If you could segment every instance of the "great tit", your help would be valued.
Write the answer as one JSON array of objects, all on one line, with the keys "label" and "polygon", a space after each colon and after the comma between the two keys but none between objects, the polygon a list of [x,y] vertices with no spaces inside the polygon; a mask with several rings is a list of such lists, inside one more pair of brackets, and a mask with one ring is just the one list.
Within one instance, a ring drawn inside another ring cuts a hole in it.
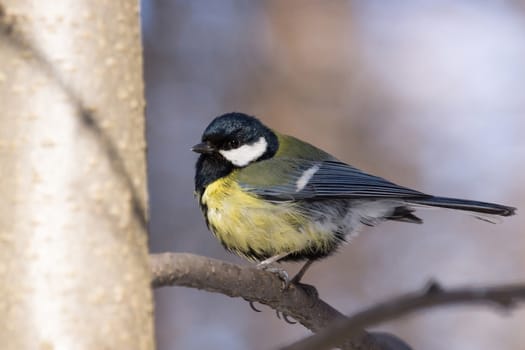
[{"label": "great tit", "polygon": [[208,227],[226,249],[252,261],[259,262],[258,268],[268,268],[270,264],[280,261],[307,261],[293,281],[298,282],[313,261],[326,257],[335,252],[339,246],[365,226],[374,226],[386,220],[392,220],[411,223],[423,223],[414,213],[415,209],[425,207],[436,207],[467,211],[482,219],[495,215],[508,216],[515,214],[515,208],[498,204],[430,195],[395,184],[380,177],[368,174],[299,139],[279,133],[269,128],[254,117],[241,113],[228,113],[215,118],[204,131],[201,142],[191,149],[200,154],[196,165],[195,192]]}]

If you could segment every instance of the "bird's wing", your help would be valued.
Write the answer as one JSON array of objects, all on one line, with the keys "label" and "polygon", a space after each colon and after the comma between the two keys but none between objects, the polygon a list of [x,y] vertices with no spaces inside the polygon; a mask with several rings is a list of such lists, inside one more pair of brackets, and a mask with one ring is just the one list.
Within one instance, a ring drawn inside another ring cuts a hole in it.
[{"label": "bird's wing", "polygon": [[269,200],[290,200],[313,199],[346,198],[423,198],[431,196],[408,188],[397,185],[382,178],[365,173],[351,166],[336,160],[325,160],[321,161],[278,157],[255,163],[239,171],[238,176],[239,184],[246,190]]}]

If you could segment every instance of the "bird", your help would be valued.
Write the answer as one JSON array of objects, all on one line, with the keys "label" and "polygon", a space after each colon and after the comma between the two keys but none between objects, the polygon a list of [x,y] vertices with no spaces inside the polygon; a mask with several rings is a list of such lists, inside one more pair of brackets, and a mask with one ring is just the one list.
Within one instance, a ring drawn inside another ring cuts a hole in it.
[{"label": "bird", "polygon": [[[517,208],[493,203],[430,195],[410,188],[398,185],[383,178],[365,172],[304,141],[271,129],[255,117],[239,112],[232,112],[215,117],[204,130],[200,142],[190,149],[200,154],[195,167],[195,194],[208,228],[227,250],[256,263],[257,268],[278,273],[286,283],[299,283],[304,274],[314,261],[328,257],[367,226],[375,226],[387,220],[420,224],[424,221],[414,214],[417,209],[433,207],[450,209],[468,212],[483,220],[489,221],[492,216],[512,216]],[[305,263],[293,279],[289,280],[286,271],[271,266],[282,261],[304,261]]]}]

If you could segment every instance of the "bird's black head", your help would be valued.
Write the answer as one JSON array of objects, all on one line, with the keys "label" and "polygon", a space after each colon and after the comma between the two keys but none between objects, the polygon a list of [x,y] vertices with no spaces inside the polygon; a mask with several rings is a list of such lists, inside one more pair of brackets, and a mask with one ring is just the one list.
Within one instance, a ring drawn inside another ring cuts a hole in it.
[{"label": "bird's black head", "polygon": [[197,153],[220,156],[230,163],[235,167],[243,167],[253,162],[269,158],[273,156],[277,150],[278,144],[276,134],[254,117],[241,113],[228,113],[215,118],[208,126],[205,130],[202,136],[202,142],[191,149]]},{"label": "bird's black head", "polygon": [[196,184],[197,190],[215,180],[228,174],[235,168],[244,167],[254,162],[270,158],[275,154],[278,148],[278,140],[276,134],[254,117],[241,113],[228,113],[215,118],[204,131],[201,142],[193,147],[193,151],[201,154],[197,163]]}]

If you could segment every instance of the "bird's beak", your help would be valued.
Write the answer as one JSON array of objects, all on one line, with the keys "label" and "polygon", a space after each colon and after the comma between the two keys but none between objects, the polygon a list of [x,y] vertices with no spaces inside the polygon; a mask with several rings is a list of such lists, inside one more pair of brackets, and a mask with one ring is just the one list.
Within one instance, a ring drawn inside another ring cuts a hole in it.
[{"label": "bird's beak", "polygon": [[215,152],[216,150],[213,146],[208,143],[204,142],[203,142],[193,146],[191,149],[193,152],[205,154],[210,154]]}]

